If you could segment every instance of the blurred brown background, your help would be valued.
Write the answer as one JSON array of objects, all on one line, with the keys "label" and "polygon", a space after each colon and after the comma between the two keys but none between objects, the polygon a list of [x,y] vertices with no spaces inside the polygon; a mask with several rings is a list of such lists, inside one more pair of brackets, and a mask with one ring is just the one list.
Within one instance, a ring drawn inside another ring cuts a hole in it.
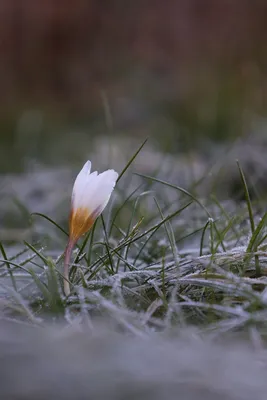
[{"label": "blurred brown background", "polygon": [[[265,0],[123,0],[77,0],[73,1],[53,0],[1,0],[0,7],[0,129],[0,139],[5,146],[11,145],[17,137],[14,133],[19,119],[28,110],[39,110],[49,121],[42,130],[48,135],[74,129],[81,126],[94,133],[104,132],[110,115],[113,130],[124,134],[135,129],[138,133],[153,136],[161,143],[164,149],[175,149],[194,138],[224,139],[236,135],[242,135],[251,130],[251,123],[254,116],[266,116],[267,4]],[[164,141],[160,140],[164,132]]]}]

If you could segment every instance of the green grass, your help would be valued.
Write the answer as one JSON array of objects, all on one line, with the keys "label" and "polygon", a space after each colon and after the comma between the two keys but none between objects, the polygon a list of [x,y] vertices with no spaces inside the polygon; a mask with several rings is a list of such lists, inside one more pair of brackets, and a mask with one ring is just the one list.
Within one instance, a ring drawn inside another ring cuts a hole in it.
[{"label": "green grass", "polygon": [[[67,214],[63,226],[49,216],[29,210],[23,204],[20,210],[25,215],[31,215],[30,225],[35,235],[35,242],[1,243],[0,278],[0,288],[4,302],[4,312],[7,318],[27,320],[38,325],[47,321],[64,320],[68,323],[73,319],[89,320],[102,315],[109,315],[125,330],[141,335],[152,328],[161,331],[179,325],[191,324],[217,333],[257,330],[264,338],[267,324],[267,255],[266,232],[267,214],[251,201],[247,179],[240,163],[236,167],[239,172],[245,200],[241,202],[219,201],[213,192],[204,197],[167,179],[136,173],[135,167],[145,142],[137,150],[122,169],[113,197],[103,215],[97,220],[92,229],[79,243],[74,252],[70,272],[71,294],[67,299],[63,292],[63,256],[68,234],[66,230]],[[41,224],[45,229],[46,241],[35,227]],[[19,251],[9,256],[9,249],[16,245]]]}]

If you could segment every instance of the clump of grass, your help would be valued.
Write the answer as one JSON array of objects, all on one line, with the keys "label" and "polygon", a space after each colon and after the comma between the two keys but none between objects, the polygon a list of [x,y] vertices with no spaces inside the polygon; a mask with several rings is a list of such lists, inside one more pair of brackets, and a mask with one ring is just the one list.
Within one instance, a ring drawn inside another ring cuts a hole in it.
[{"label": "clump of grass", "polygon": [[[70,272],[71,295],[66,298],[64,294],[62,272],[63,250],[46,248],[39,237],[36,243],[25,242],[18,253],[9,258],[2,242],[0,248],[3,257],[0,261],[0,286],[2,293],[4,313],[9,317],[29,320],[40,325],[47,317],[69,321],[77,318],[91,324],[93,319],[101,315],[108,315],[125,330],[143,336],[150,330],[166,330],[178,324],[194,324],[218,334],[243,329],[249,330],[251,326],[264,336],[267,320],[267,270],[266,233],[267,212],[261,218],[253,210],[244,173],[239,163],[240,177],[245,195],[245,203],[220,202],[213,193],[204,198],[172,182],[155,177],[138,174],[136,186],[129,189],[126,178],[121,180],[124,174],[132,175],[130,168],[143,147],[144,142],[131,158],[120,174],[114,197],[104,214],[95,223],[92,229],[76,247],[74,259]],[[62,239],[62,249],[68,234],[64,228],[50,217],[36,212],[32,217],[32,228],[39,219],[46,221],[48,227]],[[175,200],[169,201],[165,190],[174,192]]]}]

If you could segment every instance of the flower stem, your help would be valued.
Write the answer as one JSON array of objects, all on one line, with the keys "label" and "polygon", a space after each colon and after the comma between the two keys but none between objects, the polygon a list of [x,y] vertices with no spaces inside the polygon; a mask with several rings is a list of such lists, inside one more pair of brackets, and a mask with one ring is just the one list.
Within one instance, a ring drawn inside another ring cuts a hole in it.
[{"label": "flower stem", "polygon": [[67,297],[70,293],[69,276],[69,266],[71,258],[72,251],[75,243],[74,241],[70,239],[68,242],[65,253],[64,270],[64,292]]}]

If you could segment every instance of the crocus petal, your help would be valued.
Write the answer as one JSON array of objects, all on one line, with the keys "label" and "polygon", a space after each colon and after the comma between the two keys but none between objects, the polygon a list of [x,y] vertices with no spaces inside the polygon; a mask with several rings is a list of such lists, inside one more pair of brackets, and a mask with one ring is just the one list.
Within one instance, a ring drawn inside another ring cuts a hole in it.
[{"label": "crocus petal", "polygon": [[74,199],[74,197],[73,199],[75,193],[81,193],[83,190],[85,182],[86,182],[91,174],[90,175],[91,167],[91,162],[88,160],[84,165],[83,167],[77,176],[74,183],[73,187],[72,198],[72,203]]},{"label": "crocus petal", "polygon": [[118,175],[114,170],[108,170],[99,174],[96,171],[90,174],[91,164],[89,160],[84,166],[76,178],[73,189],[72,200],[72,207],[70,217],[70,238],[75,241],[90,229],[97,217],[102,213],[108,202],[115,185]]}]

